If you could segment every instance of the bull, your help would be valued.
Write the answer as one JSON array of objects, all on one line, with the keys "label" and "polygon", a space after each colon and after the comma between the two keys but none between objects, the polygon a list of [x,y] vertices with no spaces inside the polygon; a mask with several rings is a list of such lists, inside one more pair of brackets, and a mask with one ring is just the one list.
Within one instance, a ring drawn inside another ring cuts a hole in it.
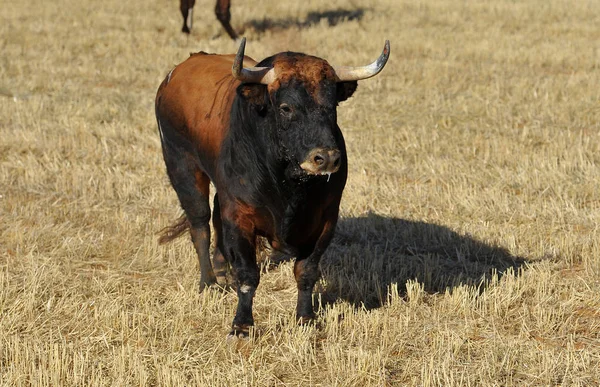
[{"label": "bull", "polygon": [[[224,284],[226,270],[230,267],[238,298],[237,307],[230,334],[245,336],[253,324],[252,303],[260,278],[256,257],[257,237],[264,237],[274,249],[295,257],[294,272],[298,292],[296,314],[299,323],[306,323],[314,318],[312,299],[313,288],[319,277],[319,261],[333,237],[348,171],[346,149],[342,133],[337,123],[337,104],[351,97],[357,88],[357,81],[374,76],[383,69],[390,55],[389,41],[385,42],[384,50],[376,61],[364,67],[333,67],[323,59],[295,52],[282,52],[258,62],[244,55],[246,39],[242,39],[237,55],[194,54],[171,70],[158,89],[155,108],[163,155],[169,180],[177,195],[184,213],[173,225],[163,230],[160,242],[165,243],[189,231],[199,260],[200,272],[200,290],[214,284]],[[209,202],[209,186],[212,181],[215,188],[212,217],[216,245],[212,264],[209,256],[211,212]]]}]

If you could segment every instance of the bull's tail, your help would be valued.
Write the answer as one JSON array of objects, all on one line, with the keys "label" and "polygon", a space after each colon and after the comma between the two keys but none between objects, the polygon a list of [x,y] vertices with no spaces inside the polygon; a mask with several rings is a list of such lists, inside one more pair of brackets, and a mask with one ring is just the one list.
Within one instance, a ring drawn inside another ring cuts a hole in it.
[{"label": "bull's tail", "polygon": [[183,214],[173,224],[162,229],[158,234],[160,235],[158,241],[160,245],[165,244],[170,242],[179,237],[190,229],[190,224],[185,214]]}]

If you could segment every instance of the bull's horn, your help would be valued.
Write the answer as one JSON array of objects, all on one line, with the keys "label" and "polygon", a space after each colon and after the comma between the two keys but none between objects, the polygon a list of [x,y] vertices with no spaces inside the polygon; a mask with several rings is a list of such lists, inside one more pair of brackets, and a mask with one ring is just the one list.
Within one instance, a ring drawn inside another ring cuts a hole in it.
[{"label": "bull's horn", "polygon": [[384,48],[382,53],[377,60],[370,64],[365,66],[359,67],[339,66],[333,68],[336,74],[339,82],[346,81],[356,81],[372,77],[378,74],[383,69],[387,62],[390,54],[390,45],[389,40],[386,40]]},{"label": "bull's horn", "polygon": [[245,50],[246,38],[242,38],[242,39],[232,67],[232,73],[235,78],[245,83],[259,83],[267,85],[274,81],[275,77],[275,73],[273,68],[263,67],[244,68],[243,65],[244,54]]}]

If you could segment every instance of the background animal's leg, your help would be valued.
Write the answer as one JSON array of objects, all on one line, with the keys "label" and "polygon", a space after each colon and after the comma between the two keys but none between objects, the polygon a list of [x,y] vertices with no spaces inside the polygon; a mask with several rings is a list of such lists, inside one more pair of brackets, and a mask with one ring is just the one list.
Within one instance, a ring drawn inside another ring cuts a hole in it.
[{"label": "background animal's leg", "polygon": [[233,274],[237,287],[238,303],[230,334],[236,336],[247,336],[249,332],[249,328],[253,325],[253,319],[252,310],[253,298],[260,279],[260,275],[258,266],[256,262],[256,254],[255,237],[244,232],[235,224],[226,219],[223,219],[222,226],[223,236],[221,239],[222,251],[227,259],[231,264],[233,270]]},{"label": "background animal's leg", "polygon": [[213,265],[216,278],[218,284],[223,287],[229,286],[228,276],[229,268],[229,264],[221,251],[220,242],[222,239],[222,224],[220,212],[220,207],[217,193],[214,198],[213,213],[213,226],[215,233],[215,248],[213,256]]},{"label": "background animal's leg", "polygon": [[230,14],[230,0],[216,0],[215,12],[216,16],[230,37],[234,40],[238,38],[237,33],[233,29],[230,24],[231,15]]},{"label": "background animal's leg", "polygon": [[183,18],[183,23],[182,32],[189,34],[192,28],[193,22],[193,8],[195,4],[195,0],[180,0],[180,8]]},{"label": "background animal's leg", "polygon": [[304,324],[309,322],[315,318],[312,300],[313,288],[320,276],[319,263],[321,257],[332,239],[337,221],[337,209],[336,214],[326,223],[319,238],[314,246],[314,249],[301,249],[294,266],[294,273],[297,284],[298,294],[296,313],[297,319],[300,324]]},{"label": "background animal's leg", "polygon": [[198,256],[201,274],[200,281],[200,292],[206,287],[216,283],[216,278],[210,260],[209,252],[210,244],[210,225],[209,187],[210,181],[207,175],[203,173],[199,166],[199,162],[196,156],[185,147],[170,139],[165,135],[163,139],[163,154],[169,178],[189,222],[191,238]]}]

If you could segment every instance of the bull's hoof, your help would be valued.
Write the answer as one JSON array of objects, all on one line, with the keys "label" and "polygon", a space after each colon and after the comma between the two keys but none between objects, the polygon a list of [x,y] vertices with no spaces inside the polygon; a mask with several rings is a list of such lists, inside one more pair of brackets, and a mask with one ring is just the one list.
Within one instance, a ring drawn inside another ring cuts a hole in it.
[{"label": "bull's hoof", "polygon": [[216,282],[221,288],[225,289],[229,289],[232,287],[231,282],[229,278],[225,272],[217,272],[216,275]]},{"label": "bull's hoof", "polygon": [[310,316],[299,316],[297,319],[297,321],[298,325],[303,326],[307,325],[314,324],[315,318],[314,314]]},{"label": "bull's hoof", "polygon": [[199,286],[199,292],[202,293],[206,288],[219,287],[218,283],[215,281],[200,281]]},{"label": "bull's hoof", "polygon": [[182,30],[181,30],[183,33],[190,34],[190,29],[186,26],[188,25],[184,25],[182,28]]},{"label": "bull's hoof", "polygon": [[236,324],[232,326],[232,329],[228,335],[228,338],[237,338],[241,339],[248,338],[250,333],[249,333],[251,325],[238,325]]}]

